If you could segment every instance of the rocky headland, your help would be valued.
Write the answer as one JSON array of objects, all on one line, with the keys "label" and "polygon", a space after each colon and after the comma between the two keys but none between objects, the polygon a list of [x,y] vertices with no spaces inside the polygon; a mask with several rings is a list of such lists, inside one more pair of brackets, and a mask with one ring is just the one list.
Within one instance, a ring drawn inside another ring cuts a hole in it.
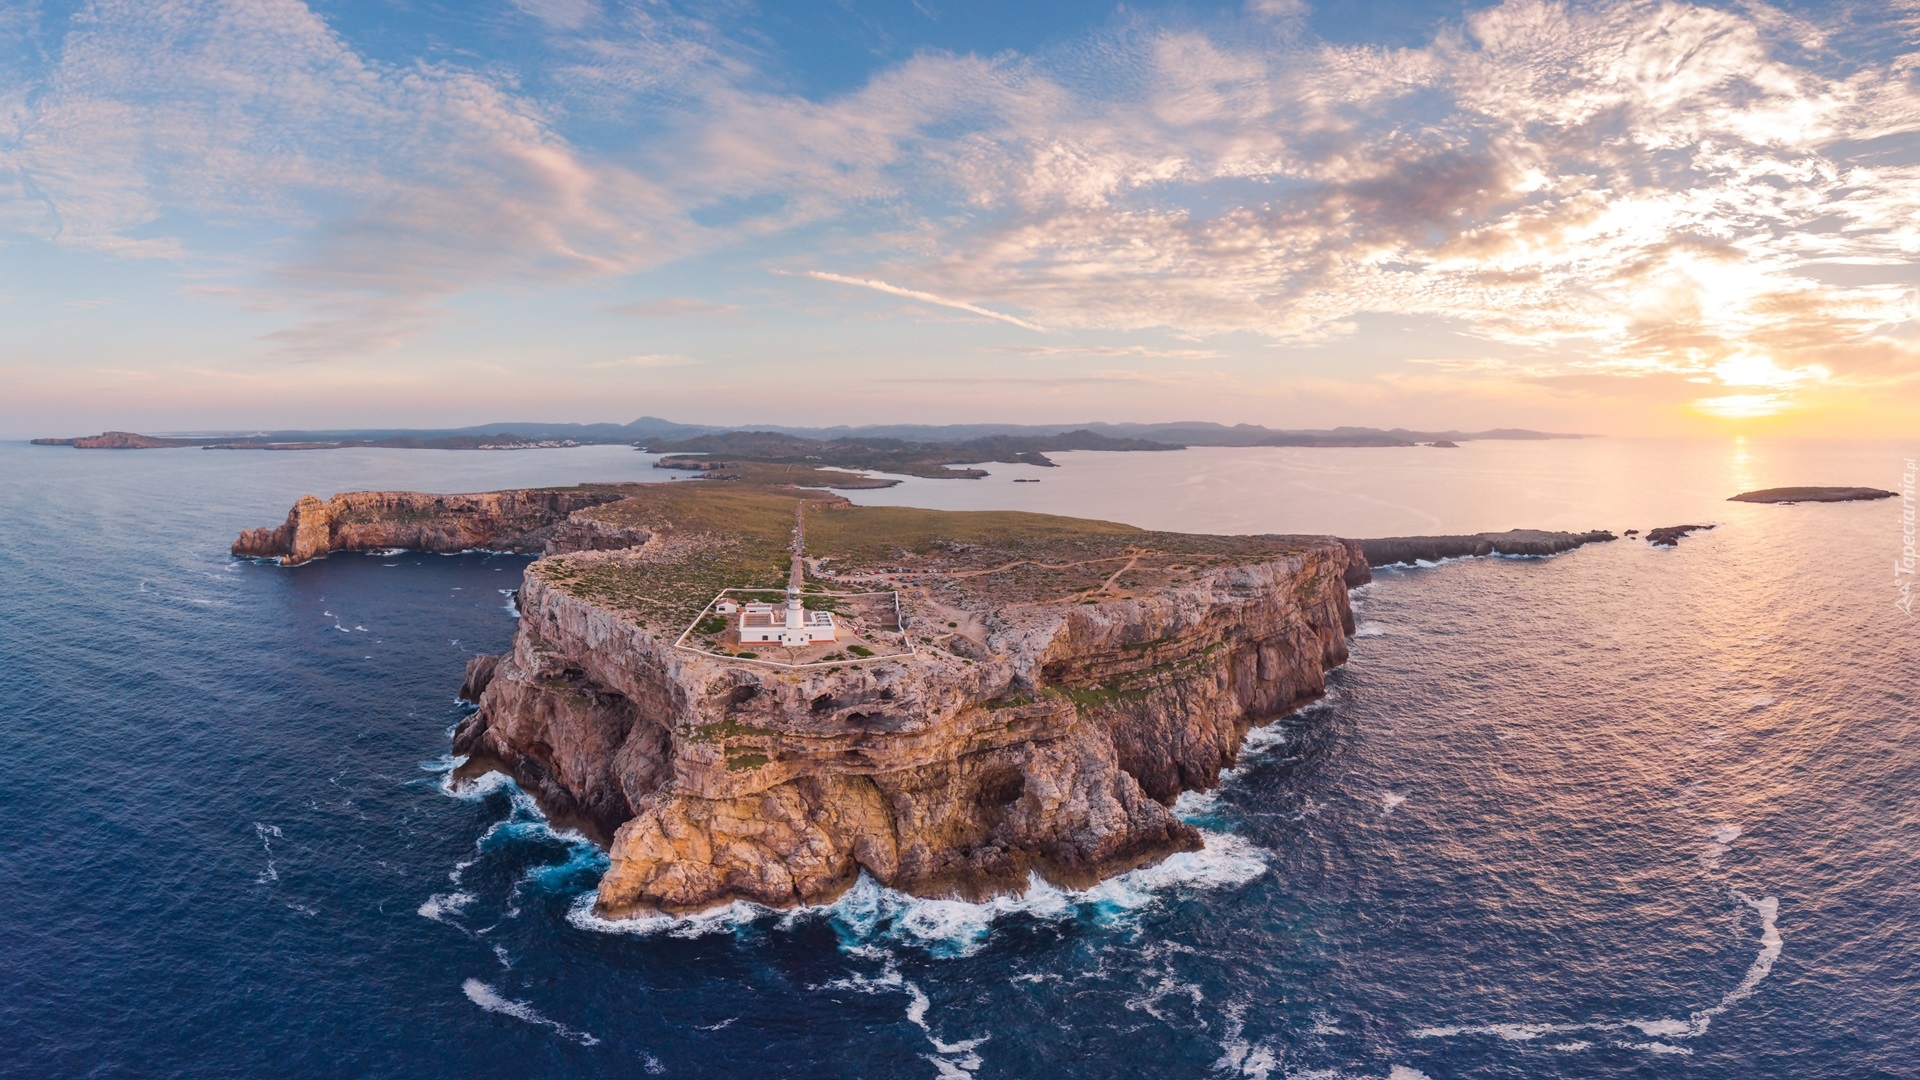
[{"label": "rocky headland", "polygon": [[1716,526],[1712,524],[1689,524],[1655,528],[1648,531],[1645,537],[1647,543],[1653,546],[1675,547],[1679,541],[1695,531],[1713,530]]},{"label": "rocky headland", "polygon": [[398,492],[361,492],[338,495],[325,502],[311,495],[300,498],[281,526],[245,530],[229,549],[236,556],[277,559],[282,565],[296,565],[338,551],[370,551],[399,548],[445,554],[478,549],[530,554],[628,546],[645,539],[587,520],[571,521],[574,512],[626,498],[630,488],[619,485],[595,485],[572,489],[540,489],[445,495]]},{"label": "rocky headland", "polygon": [[1867,487],[1827,487],[1806,486],[1763,489],[1736,494],[1727,500],[1754,503],[1789,504],[1803,502],[1841,502],[1874,500],[1896,497],[1897,492]]},{"label": "rocky headland", "polygon": [[1558,554],[1591,543],[1612,541],[1617,538],[1610,532],[1598,530],[1581,533],[1518,529],[1499,533],[1381,538],[1354,541],[1364,554],[1367,564],[1374,567],[1437,561],[1450,558],[1497,555],[1520,556],[1544,556]]},{"label": "rocky headland", "polygon": [[[376,492],[300,500],[283,526],[244,533],[233,552],[296,563],[334,551],[400,547],[540,551],[519,592],[520,623],[509,653],[475,658],[460,693],[478,705],[454,735],[466,772],[507,771],[560,822],[580,828],[610,849],[596,910],[609,917],[692,912],[741,899],[776,907],[831,901],[865,872],[884,885],[917,894],[974,897],[1023,888],[1032,874],[1072,887],[1201,846],[1199,833],[1169,809],[1182,791],[1214,787],[1248,731],[1324,694],[1326,671],[1346,661],[1353,619],[1347,590],[1368,580],[1375,560],[1482,553],[1549,554],[1605,535],[1533,534],[1356,541],[1310,536],[1198,537],[1046,515],[860,507],[818,489],[688,481],[446,496]],[[808,607],[836,612],[852,637],[796,649],[740,645],[711,606],[723,590],[774,590],[789,582],[797,521],[806,556],[796,576]]]}]

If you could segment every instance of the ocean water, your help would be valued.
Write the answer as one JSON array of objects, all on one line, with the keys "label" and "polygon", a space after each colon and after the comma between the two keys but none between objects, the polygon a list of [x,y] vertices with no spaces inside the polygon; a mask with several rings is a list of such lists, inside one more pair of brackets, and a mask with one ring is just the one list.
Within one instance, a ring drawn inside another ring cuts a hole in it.
[{"label": "ocean water", "polygon": [[1625,540],[1545,560],[1491,558],[1385,572],[1359,596],[1359,635],[1328,699],[1261,729],[1221,789],[1181,800],[1209,848],[1075,895],[1046,887],[988,905],[912,901],[865,883],[833,908],[606,927],[583,913],[603,861],[593,846],[554,832],[508,782],[449,789],[448,736],[464,659],[510,640],[520,557],[345,555],[291,571],[225,556],[238,529],[277,521],[297,495],[376,486],[453,491],[591,479],[658,479],[645,457],[620,448],[492,454],[372,451],[314,453],[88,452],[0,444],[0,1075],[36,1076],[1423,1077],[1894,1077],[1920,1074],[1920,697],[1916,625],[1892,605],[1897,505],[1755,507],[1719,501],[1741,488],[1803,482],[1898,485],[1902,446],[1604,442],[1424,450],[1212,450],[1160,455],[1063,454],[1060,469],[996,468],[988,480],[919,482],[859,499],[1048,509],[1200,531],[1412,532],[1719,523],[1668,551]]}]

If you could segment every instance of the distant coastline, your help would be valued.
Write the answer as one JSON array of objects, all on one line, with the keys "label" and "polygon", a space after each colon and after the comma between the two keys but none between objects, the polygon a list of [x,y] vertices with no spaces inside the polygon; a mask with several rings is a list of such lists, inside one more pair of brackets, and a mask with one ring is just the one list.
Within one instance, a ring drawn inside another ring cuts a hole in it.
[{"label": "distant coastline", "polygon": [[1049,450],[1165,450],[1199,446],[1236,447],[1279,446],[1342,448],[1434,446],[1448,448],[1467,441],[1527,441],[1592,438],[1597,436],[1506,428],[1472,432],[1342,426],[1325,429],[1276,429],[1258,425],[1202,422],[1138,423],[894,425],[812,428],[773,425],[698,425],[647,416],[625,424],[507,422],[453,429],[264,430],[160,435],[111,430],[93,436],[33,438],[33,445],[116,450],[149,449],[312,450],[363,448],[455,450],[516,450],[623,444],[658,452],[726,456],[758,461],[782,461],[854,457],[908,461],[915,475],[954,475],[953,470],[929,471],[944,465],[997,460],[1046,464],[1040,455]]}]

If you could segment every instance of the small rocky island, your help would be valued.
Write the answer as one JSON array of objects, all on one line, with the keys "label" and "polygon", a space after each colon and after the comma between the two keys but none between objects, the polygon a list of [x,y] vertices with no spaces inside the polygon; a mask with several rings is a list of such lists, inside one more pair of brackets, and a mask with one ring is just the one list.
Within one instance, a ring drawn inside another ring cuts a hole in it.
[{"label": "small rocky island", "polygon": [[1199,833],[1169,810],[1181,791],[1214,787],[1250,729],[1324,694],[1326,671],[1345,662],[1354,625],[1347,590],[1370,579],[1370,562],[1512,549],[1543,555],[1611,534],[1537,534],[1360,541],[1311,536],[1200,537],[1038,514],[862,507],[817,488],[687,481],[448,495],[371,492],[299,500],[284,525],[243,533],[232,552],[294,565],[335,551],[492,549],[542,554],[526,571],[512,651],[472,661],[462,694],[479,705],[454,735],[466,773],[508,772],[559,821],[609,846],[596,909],[608,917],[691,912],[742,899],[777,907],[831,901],[865,872],[883,884],[921,895],[978,897],[1023,889],[1031,873],[1074,887],[1202,845]]},{"label": "small rocky island", "polygon": [[1745,492],[1730,497],[1728,501],[1758,503],[1789,504],[1803,502],[1840,502],[1873,500],[1896,497],[1896,492],[1866,487],[1828,487],[1804,486],[1772,488]]}]

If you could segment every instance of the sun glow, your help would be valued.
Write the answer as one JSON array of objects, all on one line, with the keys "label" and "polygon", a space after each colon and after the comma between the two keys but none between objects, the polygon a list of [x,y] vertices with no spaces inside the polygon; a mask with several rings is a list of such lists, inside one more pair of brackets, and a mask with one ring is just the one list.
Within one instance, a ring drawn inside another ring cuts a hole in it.
[{"label": "sun glow", "polygon": [[1831,378],[1830,369],[1817,365],[1783,368],[1770,357],[1759,353],[1744,351],[1718,361],[1709,370],[1712,380],[1727,388],[1756,391],[1696,399],[1692,404],[1694,410],[1723,419],[1748,419],[1775,415],[1793,407],[1792,390],[1823,384]]},{"label": "sun glow", "polygon": [[1699,399],[1693,402],[1693,407],[1700,412],[1723,419],[1744,419],[1771,416],[1786,410],[1791,404],[1782,394],[1741,394]]}]

